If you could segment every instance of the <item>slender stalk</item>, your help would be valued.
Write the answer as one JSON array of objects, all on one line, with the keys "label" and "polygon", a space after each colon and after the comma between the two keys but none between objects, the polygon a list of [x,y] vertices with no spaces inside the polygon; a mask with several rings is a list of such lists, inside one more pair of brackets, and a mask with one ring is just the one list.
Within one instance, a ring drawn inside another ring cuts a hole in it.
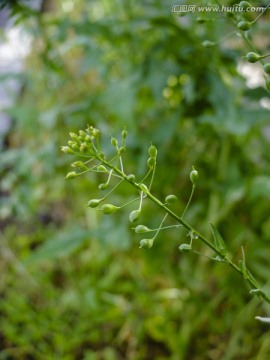
[{"label": "slender stalk", "polygon": [[183,213],[181,217],[183,219],[184,216],[191,202],[194,192],[196,186],[194,184],[192,187],[192,190],[187,204]]},{"label": "slender stalk", "polygon": [[[229,266],[243,277],[254,290],[260,290],[256,281],[250,274],[248,270],[248,276],[244,276],[242,271],[239,266],[238,266],[231,260],[225,255],[225,256],[217,249],[213,243],[212,243],[200,233],[196,230],[183,219],[183,215],[181,218],[152,194],[150,192],[147,188],[140,183],[137,183],[133,181],[128,179],[127,175],[122,172],[121,170],[114,166],[109,162],[102,158],[97,154],[96,156],[99,161],[110,168],[124,180],[129,183],[138,190],[142,192],[153,202],[160,208],[173,218],[187,230],[193,232],[197,237],[199,239],[206,245],[215,252],[218,257],[224,262],[226,262]],[[266,302],[270,303],[270,298],[265,294],[261,291],[260,295]]]}]

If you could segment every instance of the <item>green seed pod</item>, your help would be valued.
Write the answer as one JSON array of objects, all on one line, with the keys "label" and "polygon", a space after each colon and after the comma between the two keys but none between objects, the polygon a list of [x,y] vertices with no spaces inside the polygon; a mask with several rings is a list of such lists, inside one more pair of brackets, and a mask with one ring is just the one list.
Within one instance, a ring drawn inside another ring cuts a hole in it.
[{"label": "green seed pod", "polygon": [[188,252],[192,250],[192,246],[189,244],[181,244],[179,247],[179,251],[182,252]]},{"label": "green seed pod", "polygon": [[140,210],[136,210],[132,211],[129,215],[129,218],[130,222],[137,222],[139,220],[141,212]]},{"label": "green seed pod", "polygon": [[198,180],[199,176],[198,172],[196,171],[194,167],[191,168],[193,169],[190,173],[190,179],[193,185],[195,186]]},{"label": "green seed pod", "polygon": [[99,184],[98,188],[101,190],[104,190],[108,187],[109,183],[105,182],[107,183],[103,183]]},{"label": "green seed pod", "polygon": [[251,63],[255,63],[261,59],[262,57],[256,53],[254,52],[248,52],[245,57],[246,60]]},{"label": "green seed pod", "polygon": [[111,143],[116,149],[118,146],[118,142],[116,138],[111,138]]},{"label": "green seed pod", "polygon": [[105,214],[107,215],[115,213],[115,212],[120,208],[111,204],[104,204],[101,208],[100,210]]},{"label": "green seed pod", "polygon": [[242,1],[239,3],[239,7],[244,9],[245,11],[246,9],[251,7],[250,3],[249,3],[246,1]]},{"label": "green seed pod", "polygon": [[168,204],[172,204],[176,202],[177,201],[177,197],[174,195],[168,195],[165,199],[165,203]]},{"label": "green seed pod", "polygon": [[81,161],[77,161],[71,164],[71,166],[75,168],[77,168],[83,171],[89,170],[88,169],[88,167]]},{"label": "green seed pod", "polygon": [[134,174],[131,174],[127,175],[127,180],[130,181],[134,182],[135,180],[135,175]]},{"label": "green seed pod", "polygon": [[144,191],[149,192],[149,191],[146,185],[142,183],[140,186],[140,188]]},{"label": "green seed pod", "polygon": [[153,158],[156,158],[157,154],[157,148],[153,145],[151,145],[148,150],[149,156]]},{"label": "green seed pod", "polygon": [[150,157],[147,162],[147,164],[150,169],[154,168],[154,167],[156,164],[156,158],[152,157]]},{"label": "green seed pod", "polygon": [[70,172],[66,175],[66,179],[72,179],[76,177],[77,175],[77,173],[75,172]]},{"label": "green seed pod", "polygon": [[154,239],[142,239],[140,242],[140,248],[143,248],[148,249],[152,247],[153,245],[153,243]]},{"label": "green seed pod", "polygon": [[118,151],[119,155],[121,155],[126,151],[126,147],[123,146],[119,148]]},{"label": "green seed pod", "polygon": [[73,151],[70,147],[66,146],[62,146],[61,148],[61,152],[62,151],[65,153],[70,154],[74,154],[74,149]]},{"label": "green seed pod", "polygon": [[125,128],[122,132],[122,139],[125,140],[126,140],[128,132],[127,132]]},{"label": "green seed pod", "polygon": [[246,31],[250,29],[252,24],[252,22],[242,21],[240,21],[237,25],[238,28],[244,31]]},{"label": "green seed pod", "polygon": [[97,171],[103,172],[107,172],[107,170],[105,166],[101,165],[100,164],[97,168]]},{"label": "green seed pod", "polygon": [[147,227],[143,225],[139,225],[134,229],[135,231],[135,232],[139,234],[140,233],[145,233],[150,231],[152,230]]},{"label": "green seed pod", "polygon": [[270,63],[266,63],[263,67],[264,68],[264,72],[268,74],[270,74]]},{"label": "green seed pod", "polygon": [[93,199],[91,200],[87,203],[87,207],[95,208],[96,207],[102,202],[102,199]]},{"label": "green seed pod", "polygon": [[212,47],[216,45],[216,43],[208,40],[206,40],[202,42],[202,46],[206,47],[207,48]]}]

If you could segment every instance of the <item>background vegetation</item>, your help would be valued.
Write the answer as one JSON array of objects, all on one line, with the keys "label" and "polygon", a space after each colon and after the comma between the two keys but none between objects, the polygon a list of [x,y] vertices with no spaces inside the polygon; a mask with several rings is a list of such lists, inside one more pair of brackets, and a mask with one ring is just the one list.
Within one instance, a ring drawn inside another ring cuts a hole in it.
[{"label": "background vegetation", "polygon": [[[224,265],[196,255],[179,253],[178,246],[186,240],[185,233],[178,230],[163,232],[149,252],[138,248],[140,238],[131,231],[125,211],[106,218],[85,206],[90,198],[96,197],[101,178],[90,176],[81,177],[75,181],[66,181],[64,177],[69,168],[70,158],[60,152],[60,146],[65,144],[69,133],[90,125],[96,126],[106,135],[118,136],[125,125],[129,133],[127,165],[132,173],[144,174],[149,143],[153,142],[159,150],[157,173],[153,186],[155,194],[161,198],[172,192],[179,197],[179,212],[183,211],[190,192],[189,172],[193,164],[199,172],[200,177],[193,202],[186,216],[189,221],[206,235],[210,235],[209,221],[218,226],[235,260],[242,255],[240,249],[244,246],[248,265],[269,294],[270,208],[269,97],[260,65],[247,63],[242,57],[250,50],[238,35],[226,14],[206,14],[190,13],[183,17],[171,12],[172,3],[161,1],[66,1],[55,2],[51,11],[37,14],[14,8],[14,16],[32,38],[32,49],[22,73],[5,77],[18,76],[23,86],[15,105],[5,110],[13,119],[11,130],[2,141],[0,219],[1,232],[0,285],[0,359],[127,360],[157,359],[266,360],[270,357],[270,326],[255,321],[255,315],[269,315],[269,307],[249,295],[249,289],[237,275]],[[269,52],[269,10],[260,20],[250,35],[255,46],[263,53]],[[146,223],[155,228],[163,215],[149,204],[143,214]],[[124,187],[113,199],[116,204],[129,198],[130,188]],[[257,85],[249,87],[243,74],[248,70],[252,77],[258,69]],[[218,43],[212,47],[202,46],[205,40]],[[198,244],[196,249],[207,255],[207,251]],[[197,17],[211,20],[203,23]]]}]

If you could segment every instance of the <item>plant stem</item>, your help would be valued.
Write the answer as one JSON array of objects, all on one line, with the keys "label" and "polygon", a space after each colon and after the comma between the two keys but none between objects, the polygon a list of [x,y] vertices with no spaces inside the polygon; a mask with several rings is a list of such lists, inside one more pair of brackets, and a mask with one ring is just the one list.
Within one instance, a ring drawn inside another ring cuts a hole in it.
[{"label": "plant stem", "polygon": [[[127,175],[121,171],[121,170],[114,166],[109,162],[105,160],[98,155],[96,155],[97,159],[105,165],[112,169],[115,173],[119,175],[121,178],[129,183],[138,190],[141,191],[152,201],[160,208],[173,218],[187,230],[193,232],[197,237],[199,239],[206,245],[216,253],[218,257],[219,257],[225,262],[234,270],[242,276],[249,284],[253,289],[258,289],[258,285],[255,279],[251,276],[245,277],[239,266],[238,266],[231,260],[225,255],[225,256],[206,238],[185,221],[184,222],[183,217],[184,216],[180,217],[153,195],[143,186],[141,184],[128,179]],[[267,295],[262,292],[260,295],[266,302],[270,303],[270,299]]]}]

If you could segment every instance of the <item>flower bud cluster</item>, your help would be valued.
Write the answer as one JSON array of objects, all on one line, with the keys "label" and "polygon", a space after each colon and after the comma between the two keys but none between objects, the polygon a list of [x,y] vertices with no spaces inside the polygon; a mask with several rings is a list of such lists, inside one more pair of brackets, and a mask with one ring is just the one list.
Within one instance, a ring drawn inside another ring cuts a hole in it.
[{"label": "flower bud cluster", "polygon": [[[68,142],[68,146],[64,146],[60,149],[64,152],[69,154],[73,154],[77,152],[93,155],[98,152],[100,134],[99,130],[91,126],[88,126],[88,127],[85,131],[81,130],[79,130],[78,134],[71,132],[70,135],[71,140],[69,141]],[[77,164],[75,163],[74,167],[80,167],[78,163]]]}]

